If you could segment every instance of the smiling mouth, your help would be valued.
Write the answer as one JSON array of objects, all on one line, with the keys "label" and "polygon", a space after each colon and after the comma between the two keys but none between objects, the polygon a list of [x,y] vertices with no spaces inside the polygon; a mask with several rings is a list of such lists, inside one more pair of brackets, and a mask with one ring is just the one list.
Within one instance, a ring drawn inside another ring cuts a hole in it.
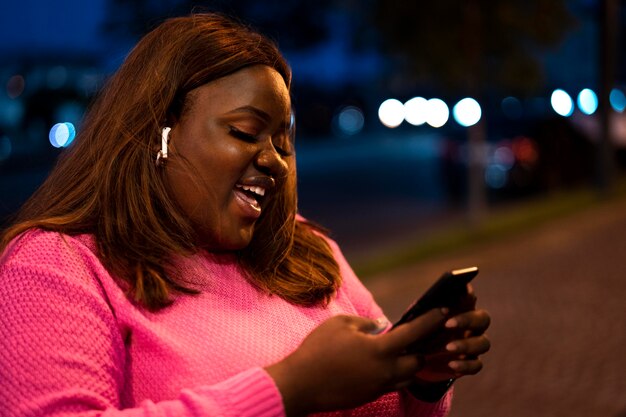
[{"label": "smiling mouth", "polygon": [[266,189],[261,186],[246,185],[240,184],[236,184],[235,191],[241,199],[252,207],[255,211],[261,211],[261,204],[265,195]]}]

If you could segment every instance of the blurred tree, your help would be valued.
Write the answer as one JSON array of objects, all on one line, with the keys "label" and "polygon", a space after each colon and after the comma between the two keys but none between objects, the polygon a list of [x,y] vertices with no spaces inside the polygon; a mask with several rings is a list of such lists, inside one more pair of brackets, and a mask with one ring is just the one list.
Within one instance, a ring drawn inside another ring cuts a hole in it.
[{"label": "blurred tree", "polygon": [[188,14],[192,11],[210,11],[219,12],[242,20],[279,42],[282,48],[291,49],[309,47],[327,39],[326,11],[332,6],[333,0],[302,1],[292,0],[269,0],[260,2],[255,0],[215,0],[211,1],[173,0],[109,0],[109,10],[104,29],[105,33],[125,37],[138,38],[168,17]]},{"label": "blurred tree", "polygon": [[461,2],[454,0],[440,0],[433,2],[409,2],[402,0],[372,0],[368,20],[381,34],[381,47],[395,56],[402,65],[397,66],[409,80],[437,82],[451,90],[472,92],[485,87],[485,81],[489,79],[489,88],[497,87],[514,94],[528,94],[540,86],[543,78],[541,66],[536,53],[540,49],[558,45],[565,33],[573,27],[575,21],[565,4],[565,0],[469,0]]},{"label": "blurred tree", "polygon": [[[454,0],[439,0],[431,2],[424,2],[397,0],[371,0],[371,13],[368,20],[381,34],[381,47],[395,57],[398,64],[393,71],[402,75],[407,86],[429,83],[435,83],[449,90],[476,98],[486,110],[485,102],[489,92],[499,89],[510,94],[527,95],[541,86],[542,72],[536,54],[539,49],[556,45],[574,24],[574,19],[567,9],[564,0],[468,0],[461,2]],[[486,140],[486,115],[484,111],[481,121],[468,129],[469,150],[468,199],[469,218],[472,223],[479,223],[486,213],[486,195],[484,183],[484,152]]]},{"label": "blurred tree", "polygon": [[600,140],[597,148],[597,163],[596,182],[598,190],[601,196],[605,197],[612,194],[615,174],[615,152],[610,124],[613,113],[609,100],[610,92],[614,85],[615,77],[617,56],[616,52],[617,46],[617,35],[619,24],[619,6],[617,0],[601,0],[598,10],[598,19],[600,28],[599,45],[600,56],[599,63],[600,82],[599,95],[599,106],[598,111],[600,119]]}]

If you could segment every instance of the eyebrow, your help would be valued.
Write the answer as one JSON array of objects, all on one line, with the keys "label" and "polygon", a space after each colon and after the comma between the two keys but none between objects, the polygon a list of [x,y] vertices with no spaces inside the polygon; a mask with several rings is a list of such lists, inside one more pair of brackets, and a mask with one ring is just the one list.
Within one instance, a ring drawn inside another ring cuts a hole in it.
[{"label": "eyebrow", "polygon": [[[269,114],[262,110],[256,107],[249,105],[244,105],[246,106],[239,107],[226,113],[227,114],[231,114],[243,112],[246,113],[250,113],[256,116],[261,119],[266,123],[271,124],[272,118]],[[279,128],[289,130],[293,127],[293,119],[290,112],[289,122],[282,122]]]}]

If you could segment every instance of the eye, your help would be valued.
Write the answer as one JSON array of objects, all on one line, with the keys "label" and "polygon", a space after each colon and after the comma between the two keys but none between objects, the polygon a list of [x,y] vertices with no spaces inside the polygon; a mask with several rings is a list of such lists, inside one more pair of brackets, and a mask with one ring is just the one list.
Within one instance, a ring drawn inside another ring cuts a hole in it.
[{"label": "eye", "polygon": [[[290,133],[286,131],[281,133],[277,133],[275,138],[279,139],[272,143],[275,149],[276,149],[277,153],[283,157],[293,156],[291,137]],[[277,143],[283,144],[278,146]]]},{"label": "eye", "polygon": [[244,140],[244,141],[253,143],[257,141],[257,139],[255,135],[246,132],[238,129],[232,126],[229,126],[229,134],[238,139]]},{"label": "eye", "polygon": [[275,145],[273,145],[276,151],[280,156],[285,157],[292,156],[293,154],[293,152],[289,151],[282,147]]},{"label": "eye", "polygon": [[[229,134],[238,139],[251,143],[255,143],[259,140],[256,135],[248,133],[237,128],[229,125]],[[287,147],[277,146],[276,144],[272,144],[278,154],[283,157],[286,157],[294,155],[292,151],[287,150]]]}]

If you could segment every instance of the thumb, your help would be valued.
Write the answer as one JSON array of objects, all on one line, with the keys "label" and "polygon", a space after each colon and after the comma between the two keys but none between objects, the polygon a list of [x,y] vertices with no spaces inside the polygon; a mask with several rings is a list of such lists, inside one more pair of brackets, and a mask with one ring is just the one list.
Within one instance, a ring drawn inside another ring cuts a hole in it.
[{"label": "thumb", "polygon": [[384,316],[378,318],[374,320],[368,318],[358,317],[354,317],[354,324],[357,329],[362,332],[375,335],[383,332],[390,326],[390,322]]},{"label": "thumb", "polygon": [[441,308],[437,308],[431,310],[409,322],[401,325],[393,329],[385,335],[387,345],[389,349],[393,350],[402,351],[410,344],[426,337],[442,326],[448,313],[448,309]]}]

